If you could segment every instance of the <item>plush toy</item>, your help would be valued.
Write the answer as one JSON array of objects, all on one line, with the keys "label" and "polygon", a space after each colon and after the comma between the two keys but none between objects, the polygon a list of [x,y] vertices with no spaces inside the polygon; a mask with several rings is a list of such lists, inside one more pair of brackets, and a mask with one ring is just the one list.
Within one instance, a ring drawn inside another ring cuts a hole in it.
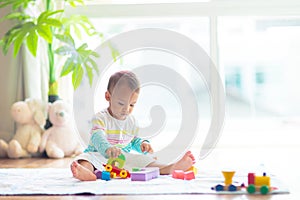
[{"label": "plush toy", "polygon": [[61,158],[70,156],[78,154],[82,152],[82,149],[78,139],[77,133],[75,132],[72,115],[71,114],[71,109],[69,104],[62,100],[58,100],[49,105],[48,115],[49,119],[52,124],[52,126],[44,132],[41,143],[39,149],[40,152],[46,151],[48,157],[53,158]]},{"label": "plush toy", "polygon": [[[8,157],[7,154],[8,145],[4,139],[0,139],[0,158],[4,158]],[[10,134],[9,132],[5,131],[0,131],[0,135],[1,137],[5,136],[9,136]]]},{"label": "plush toy", "polygon": [[36,156],[41,155],[38,151],[39,145],[41,141],[41,137],[43,132],[43,127],[46,123],[47,109],[47,103],[45,103],[41,100],[37,99],[27,99],[27,100],[14,103],[11,108],[11,114],[13,118],[17,124],[16,132],[12,140],[7,144],[4,140],[0,140],[0,148],[1,156],[5,157],[6,155],[10,158],[20,158]]}]

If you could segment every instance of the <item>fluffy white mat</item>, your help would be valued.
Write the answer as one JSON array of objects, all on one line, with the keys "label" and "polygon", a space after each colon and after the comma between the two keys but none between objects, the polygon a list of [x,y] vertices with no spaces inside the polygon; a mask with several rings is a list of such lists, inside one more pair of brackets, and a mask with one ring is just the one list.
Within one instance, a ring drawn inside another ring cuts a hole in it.
[{"label": "fluffy white mat", "polygon": [[[188,181],[174,179],[170,176],[161,176],[158,178],[146,182],[132,181],[129,179],[115,179],[108,181],[99,180],[92,182],[81,182],[73,178],[69,169],[61,168],[14,168],[12,169],[0,169],[0,195],[34,195],[43,194],[56,195],[79,194],[93,194],[97,195],[110,194],[179,194],[216,194],[216,192],[210,189],[213,186],[223,182],[223,176],[219,173],[202,173],[197,175],[196,179]],[[288,193],[288,189],[275,177],[272,177],[272,186],[279,188],[271,193],[275,194]],[[241,181],[246,182],[246,177],[235,176],[234,181]],[[232,192],[232,194],[245,194],[245,191],[240,191],[238,192]],[[230,192],[224,192],[221,194],[228,193]]]}]

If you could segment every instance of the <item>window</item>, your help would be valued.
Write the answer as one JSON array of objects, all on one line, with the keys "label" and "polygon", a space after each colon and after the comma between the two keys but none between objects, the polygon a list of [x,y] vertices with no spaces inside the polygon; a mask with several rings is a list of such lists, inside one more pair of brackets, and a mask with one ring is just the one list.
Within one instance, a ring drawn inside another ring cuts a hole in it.
[{"label": "window", "polygon": [[[252,137],[253,132],[259,131],[259,135],[264,129],[273,130],[274,124],[289,123],[295,119],[299,124],[300,109],[298,105],[300,101],[299,79],[300,71],[299,64],[300,36],[300,5],[294,0],[282,1],[225,1],[217,0],[204,3],[144,4],[115,4],[94,5],[84,9],[79,9],[75,12],[88,14],[99,31],[103,32],[105,38],[109,38],[120,33],[138,28],[155,27],[173,30],[185,35],[199,44],[214,61],[223,79],[226,96],[226,127],[224,127],[226,134],[235,134],[234,138],[239,137],[242,146],[244,138],[251,138],[244,143],[256,143],[257,135]],[[133,53],[122,58],[123,63],[133,66],[152,63],[170,66],[179,71],[187,77],[193,77],[193,73],[186,70],[188,64],[173,56],[145,50]],[[174,116],[180,116],[180,107],[174,107],[177,100],[165,92],[153,87],[141,96],[143,104],[135,111],[142,123],[149,124],[149,119],[144,115],[149,112],[148,106],[159,98],[150,99],[146,97],[154,93],[161,95],[166,95],[161,102]],[[206,133],[210,124],[211,111],[209,95],[203,80],[192,82],[199,99],[199,109],[201,114],[199,132]],[[160,135],[161,139],[172,139],[172,132],[179,127],[177,118],[169,117],[170,121],[164,129],[169,131],[164,136]],[[286,142],[290,144],[296,141],[282,140],[283,136],[281,132],[277,143]],[[162,140],[156,140],[155,144],[158,149],[163,148]],[[93,41],[87,41],[92,45],[100,45]],[[275,141],[264,140],[263,142],[270,144]],[[232,144],[232,138],[224,143]],[[265,138],[271,137],[266,133]]]},{"label": "window", "polygon": [[[193,77],[193,72],[190,65],[179,57],[166,52],[154,50],[141,50],[125,55],[121,59],[121,65],[119,62],[112,64],[109,71],[101,73],[108,73],[103,75],[103,84],[101,80],[99,93],[95,94],[100,104],[95,105],[95,110],[99,110],[108,107],[103,97],[106,90],[106,85],[108,81],[109,75],[116,71],[123,69],[133,69],[142,65],[159,65],[166,66],[180,74],[187,80],[191,80],[192,88],[198,96],[199,102],[199,111],[203,120],[210,120],[209,94],[202,79]],[[128,31],[141,28],[162,28],[178,32],[190,38],[195,41],[209,54],[210,47],[209,42],[209,21],[208,17],[176,17],[163,19],[155,18],[139,19],[135,18],[117,19],[103,19],[91,18],[92,22],[100,32],[105,33],[104,38],[110,38],[118,34]],[[182,107],[177,97],[168,89],[159,85],[147,85],[142,88],[138,102],[134,111],[134,113],[138,120],[141,127],[146,127],[150,126],[153,119],[149,117],[152,107],[158,105],[162,107],[166,115],[163,131],[156,136],[156,140],[152,143],[157,151],[167,144],[160,141],[170,140],[174,139],[177,135],[172,133],[178,131],[181,125]],[[100,42],[97,45],[93,39],[89,45],[97,46]],[[202,126],[202,130],[208,128]],[[179,84],[177,87],[181,87]]]},{"label": "window", "polygon": [[[266,117],[270,118],[279,117],[292,117],[299,116],[300,110],[297,105],[300,100],[300,89],[296,86],[300,85],[299,76],[300,73],[298,52],[300,51],[300,42],[299,38],[300,30],[300,17],[286,17],[220,17],[218,29],[219,43],[220,67],[224,69],[225,77],[226,92],[228,101],[235,101],[229,107],[228,111],[229,117],[247,117],[257,118]],[[234,112],[234,106],[243,104],[243,106],[238,108],[238,112]]]}]

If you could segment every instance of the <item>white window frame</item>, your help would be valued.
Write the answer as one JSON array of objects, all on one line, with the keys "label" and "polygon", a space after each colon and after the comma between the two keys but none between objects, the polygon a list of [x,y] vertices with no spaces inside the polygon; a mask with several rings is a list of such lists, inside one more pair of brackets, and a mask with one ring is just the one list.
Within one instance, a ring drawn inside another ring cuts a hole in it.
[{"label": "white window frame", "polygon": [[217,17],[220,16],[300,16],[300,0],[254,0],[250,1],[246,0],[211,0],[207,2],[197,2],[175,3],[148,3],[152,1],[142,0],[137,1],[131,0],[105,0],[97,1],[89,1],[87,5],[75,8],[66,9],[67,15],[76,14],[82,14],[94,18],[118,18],[127,17],[125,18],[138,17],[144,18],[151,17],[199,17],[204,16],[209,17],[210,25],[210,56],[219,70],[218,58],[217,23]]},{"label": "white window frame", "polygon": [[[212,0],[205,2],[194,2],[189,2],[179,3],[174,0],[175,3],[152,3],[148,0],[95,0],[89,2],[87,5],[74,8],[66,8],[66,15],[77,14],[85,15],[91,18],[153,18],[162,17],[160,18],[181,17],[209,17],[210,37],[210,56],[221,76],[224,84],[224,69],[221,68],[219,64],[218,47],[218,17],[223,16],[296,16],[300,16],[300,0],[254,0],[250,1],[246,0]],[[215,83],[216,79],[211,81]],[[162,0],[162,2],[167,2],[163,0]],[[166,0],[170,2],[171,0]]]}]

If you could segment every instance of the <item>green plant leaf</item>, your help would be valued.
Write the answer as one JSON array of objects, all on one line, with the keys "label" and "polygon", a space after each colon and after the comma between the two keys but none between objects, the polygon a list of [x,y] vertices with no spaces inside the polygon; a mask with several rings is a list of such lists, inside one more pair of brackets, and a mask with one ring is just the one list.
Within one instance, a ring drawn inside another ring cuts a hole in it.
[{"label": "green plant leaf", "polygon": [[81,66],[79,65],[78,64],[75,68],[75,69],[72,74],[72,83],[75,90],[77,89],[81,82],[83,77],[84,72]]},{"label": "green plant leaf", "polygon": [[48,43],[52,43],[52,35],[51,28],[49,26],[45,25],[37,25],[36,28],[37,31],[40,36],[45,39]]},{"label": "green plant leaf", "polygon": [[16,34],[11,36],[15,37],[10,39],[13,40],[10,42],[14,42],[14,55],[15,57],[18,53],[21,46],[25,40],[27,36],[35,25],[34,24],[33,22],[28,22],[22,25],[18,28],[20,30],[16,30]]},{"label": "green plant leaf", "polygon": [[35,2],[35,0],[1,0],[0,3],[0,8],[1,8],[11,5],[14,11],[15,10],[16,10],[20,8],[27,8],[29,3],[31,2]]},{"label": "green plant leaf", "polygon": [[76,3],[83,5],[84,5],[84,1],[82,0],[66,0],[72,7],[76,7],[77,6]]},{"label": "green plant leaf", "polygon": [[60,20],[51,18],[49,18],[47,19],[42,21],[43,25],[44,23],[50,26],[56,27],[59,28],[63,25],[62,24]]},{"label": "green plant leaf", "polygon": [[14,40],[14,50],[13,54],[15,58],[18,53],[20,48],[24,41],[24,39],[27,33],[26,32],[22,32],[20,31],[18,35]]},{"label": "green plant leaf", "polygon": [[68,58],[63,67],[60,75],[61,77],[66,75],[73,71],[75,67],[75,65],[73,61],[72,62],[72,58]]},{"label": "green plant leaf", "polygon": [[74,49],[74,48],[70,46],[65,45],[63,46],[62,46],[55,50],[54,53],[55,53],[62,56],[73,54],[75,51],[76,53],[76,49]]},{"label": "green plant leaf", "polygon": [[16,20],[20,21],[25,20],[31,18],[31,16],[25,14],[20,12],[14,12],[7,14],[7,15],[0,19],[0,23],[1,22],[5,20]]},{"label": "green plant leaf", "polygon": [[[91,63],[94,70],[95,70],[98,75],[99,75],[99,71],[97,63],[92,59],[90,57],[88,61],[89,62]],[[98,55],[98,54],[97,53],[97,55]]]},{"label": "green plant leaf", "polygon": [[67,34],[61,35],[57,34],[53,35],[59,40],[62,42],[63,42],[69,45],[70,46],[74,47],[75,50],[75,44],[74,39],[70,36],[72,35]]},{"label": "green plant leaf", "polygon": [[78,51],[83,51],[88,47],[87,43],[85,43],[81,45],[77,50]]},{"label": "green plant leaf", "polygon": [[93,68],[90,67],[90,65],[89,67],[87,63],[85,63],[85,67],[89,81],[89,84],[92,85],[93,81]]},{"label": "green plant leaf", "polygon": [[[64,12],[64,10],[57,10],[55,11],[45,11],[40,14],[37,20],[38,25],[39,24],[43,23],[47,23],[47,20],[51,19],[55,19],[53,18],[49,18],[50,16],[60,13]],[[56,20],[60,22],[60,21],[56,19]]]},{"label": "green plant leaf", "polygon": [[82,39],[82,38],[81,29],[80,31],[79,27],[75,26],[73,26],[74,32],[77,37],[77,38]]},{"label": "green plant leaf", "polygon": [[93,25],[88,18],[88,17],[81,15],[72,15],[71,17],[62,19],[62,23],[64,24],[64,30],[69,33],[70,33],[72,28],[77,38],[81,39],[82,34],[81,33],[83,30],[88,36],[97,35],[99,34]]},{"label": "green plant leaf", "polygon": [[32,30],[29,34],[27,38],[27,39],[26,43],[29,50],[34,57],[36,57],[37,48],[38,44],[38,36],[36,32],[34,31],[36,30]]},{"label": "green plant leaf", "polygon": [[91,51],[90,55],[95,57],[99,58],[100,56],[97,52],[93,51]]},{"label": "green plant leaf", "polygon": [[8,51],[9,48],[14,41],[17,37],[18,35],[21,31],[20,27],[22,26],[20,25],[16,25],[7,32],[2,39],[3,43],[2,49],[4,53],[4,55],[6,55]]}]

